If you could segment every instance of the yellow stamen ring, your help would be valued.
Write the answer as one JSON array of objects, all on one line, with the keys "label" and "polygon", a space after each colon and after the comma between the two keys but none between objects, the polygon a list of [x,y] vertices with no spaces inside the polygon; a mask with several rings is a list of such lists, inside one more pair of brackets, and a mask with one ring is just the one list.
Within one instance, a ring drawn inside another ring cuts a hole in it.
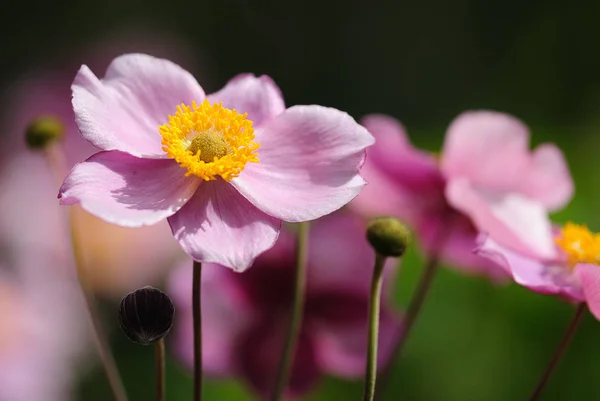
[{"label": "yellow stamen ring", "polygon": [[219,176],[228,181],[238,176],[245,167],[246,163],[259,161],[257,151],[259,144],[254,142],[255,137],[251,119],[247,119],[247,113],[241,114],[235,110],[224,108],[221,103],[212,104],[206,99],[200,106],[193,102],[191,107],[183,104],[178,106],[175,115],[168,118],[169,122],[159,127],[159,132],[162,137],[163,149],[171,159],[175,159],[182,167],[187,169],[186,176],[194,175],[207,181],[214,180]]},{"label": "yellow stamen ring", "polygon": [[593,233],[585,226],[568,222],[563,228],[559,237],[555,239],[556,244],[565,252],[569,266],[573,267],[579,263],[600,264],[600,234]]}]

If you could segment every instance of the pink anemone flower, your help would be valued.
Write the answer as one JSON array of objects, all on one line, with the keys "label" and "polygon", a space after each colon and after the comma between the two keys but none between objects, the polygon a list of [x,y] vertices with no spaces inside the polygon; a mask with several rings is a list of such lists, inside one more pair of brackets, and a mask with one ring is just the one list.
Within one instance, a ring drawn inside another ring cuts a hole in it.
[{"label": "pink anemone flower", "polygon": [[[10,259],[9,264],[18,263],[27,253],[18,249],[35,249],[37,253],[43,251],[63,260],[57,266],[70,263],[72,253],[65,212],[54,200],[59,186],[43,155],[25,148],[24,133],[32,120],[41,116],[54,116],[63,122],[64,135],[61,145],[68,168],[96,153],[97,149],[80,136],[73,117],[70,86],[73,76],[83,59],[90,60],[94,68],[105,69],[114,56],[133,49],[149,51],[154,54],[175,58],[186,65],[191,63],[182,55],[191,53],[181,38],[141,27],[111,33],[109,39],[94,43],[86,43],[85,50],[69,52],[68,57],[58,57],[53,63],[39,64],[16,79],[1,96],[0,120],[6,140],[10,145],[0,151],[0,208],[11,211],[0,216],[0,246],[3,250],[2,259]],[[117,227],[81,210],[77,210],[75,223],[81,233],[80,245],[86,258],[85,270],[86,280],[96,292],[106,296],[120,297],[128,291],[160,280],[167,270],[183,253],[171,234],[166,222],[149,227],[135,228]]]},{"label": "pink anemone flower", "polygon": [[[477,254],[495,261],[503,267],[515,282],[535,292],[543,294],[556,295],[567,300],[577,302],[586,302],[593,315],[600,320],[600,234],[594,234],[585,226],[568,223],[563,227],[554,229],[554,240],[546,246],[554,248],[554,255],[549,258],[544,258],[532,256],[536,252],[522,253],[510,248],[500,245],[488,235],[482,234],[478,240],[479,244],[476,250]],[[533,226],[526,234],[537,235],[537,231]]]},{"label": "pink anemone flower", "polygon": [[[542,144],[531,153],[528,146],[529,134],[524,124],[510,115],[487,111],[461,113],[451,124],[447,132],[442,152],[439,156],[414,148],[410,143],[403,127],[396,119],[381,115],[366,116],[362,123],[378,140],[368,151],[368,156],[361,172],[369,184],[350,205],[355,210],[365,215],[388,214],[400,217],[415,228],[427,253],[438,253],[449,262],[468,271],[485,273],[493,277],[503,276],[502,270],[493,262],[473,254],[478,232],[487,232],[500,243],[515,243],[518,248],[541,255],[549,256],[553,250],[546,245],[551,238],[551,227],[546,221],[546,213],[564,206],[572,196],[573,184],[561,151],[553,144]],[[539,226],[543,240],[522,235],[530,225]]]},{"label": "pink anemone flower", "polygon": [[282,221],[297,222],[315,219],[339,209],[357,195],[364,183],[358,172],[364,158],[364,149],[373,143],[373,137],[347,114],[335,109],[318,106],[296,106],[286,109],[279,89],[270,78],[243,74],[234,78],[220,91],[208,96],[191,74],[172,62],[141,54],[130,54],[115,58],[103,79],[98,79],[86,65],[81,67],[72,86],[76,122],[83,137],[103,151],[74,167],[64,182],[59,195],[62,205],[80,203],[85,210],[109,222],[124,226],[151,225],[167,218],[174,235],[186,253],[197,261],[218,263],[240,271],[246,269],[254,258],[275,244]]},{"label": "pink anemone flower", "polygon": [[[370,282],[375,254],[365,240],[365,223],[342,212],[321,218],[311,227],[308,261],[305,313],[288,392],[289,396],[298,396],[308,391],[322,374],[330,374],[345,378],[357,378],[364,374],[367,342],[367,316]],[[252,268],[242,275],[208,264],[203,266],[202,300],[203,306],[203,353],[204,369],[212,376],[240,376],[265,399],[273,388],[277,364],[282,352],[292,300],[295,270],[295,240],[285,229],[275,246],[257,258]],[[169,291],[178,311],[179,318],[174,331],[174,349],[179,358],[189,367],[193,366],[192,306],[190,294],[191,288],[191,264],[187,262],[174,272],[169,285]],[[382,367],[389,361],[400,327],[400,316],[389,306],[389,291],[385,291],[381,313],[379,345],[379,363]],[[391,282],[395,261],[390,260],[385,271],[387,284]]]}]

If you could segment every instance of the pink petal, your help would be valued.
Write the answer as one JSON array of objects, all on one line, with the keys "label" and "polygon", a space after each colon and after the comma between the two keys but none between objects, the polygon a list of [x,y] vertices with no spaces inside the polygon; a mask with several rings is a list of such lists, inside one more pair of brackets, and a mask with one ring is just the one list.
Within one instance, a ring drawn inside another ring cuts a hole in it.
[{"label": "pink petal", "polygon": [[574,189],[574,185],[568,167],[561,150],[553,144],[542,144],[536,148],[532,155],[529,172],[522,181],[521,192],[528,196],[541,202],[551,211],[559,209],[563,207],[571,200]]},{"label": "pink petal", "polygon": [[[202,264],[202,284],[203,356],[203,368],[208,375],[215,376],[232,376],[236,373],[237,343],[240,337],[250,326],[254,313],[251,306],[239,291],[233,272],[224,269],[220,266],[211,264]],[[191,294],[192,288],[192,260],[186,258],[174,272],[169,281],[168,291],[176,307],[177,317],[173,335],[173,347],[176,354],[185,364],[189,369],[193,369],[193,326]]]},{"label": "pink petal", "polygon": [[97,153],[84,162],[77,164],[71,171],[65,180],[59,194],[62,204],[67,205],[80,203],[85,210],[111,223],[128,227],[134,227],[154,224],[174,214],[191,198],[201,181],[194,177],[185,177],[184,172],[177,163],[169,159],[142,159],[117,151]]},{"label": "pink petal", "polygon": [[280,90],[272,79],[265,75],[258,77],[251,74],[240,74],[229,81],[224,88],[219,91],[208,96],[209,102],[222,102],[224,107],[236,110],[241,113],[248,113],[248,118],[253,121],[255,127],[285,111],[285,104]]},{"label": "pink petal", "polygon": [[600,266],[591,264],[580,264],[576,266],[576,272],[579,276],[587,304],[590,311],[596,318],[600,320]]},{"label": "pink petal", "polygon": [[477,186],[486,187],[496,191],[517,192],[538,201],[549,210],[555,210],[564,206],[571,198],[573,191],[573,185],[568,168],[561,151],[552,144],[543,144],[533,152],[529,152],[529,133],[527,127],[519,120],[509,115],[495,112],[480,111],[464,113],[455,119],[448,130],[441,163],[442,170],[448,179],[464,177]]},{"label": "pink petal", "polygon": [[172,62],[141,54],[128,54],[116,58],[110,65],[104,78],[99,80],[86,65],[81,67],[72,85],[74,111],[77,124],[82,135],[95,146],[104,150],[119,150],[140,157],[166,158],[161,143],[161,137],[158,131],[159,126],[166,123],[169,115],[175,114],[177,105],[183,103],[202,102],[205,97],[204,92],[192,75]]},{"label": "pink petal", "polygon": [[375,144],[367,150],[367,156],[360,173],[368,183],[356,198],[351,202],[350,206],[361,213],[370,216],[376,216],[384,214],[393,215],[401,218],[414,225],[421,211],[444,204],[443,191],[445,181],[439,170],[436,159],[430,154],[412,147],[400,122],[388,116],[380,115],[371,115],[364,118],[361,123],[375,136],[376,140]]},{"label": "pink petal", "polygon": [[447,132],[441,160],[441,168],[447,178],[465,177],[475,184],[506,190],[514,187],[516,183],[520,182],[527,164],[529,135],[528,129],[521,121],[507,114],[487,111],[466,112],[457,117],[451,124]]},{"label": "pink petal", "polygon": [[556,258],[556,253],[552,233],[552,228],[544,207],[541,203],[527,198],[517,193],[496,193],[476,187],[464,178],[458,178],[448,182],[446,189],[446,198],[451,205],[471,218],[473,222],[479,231],[489,233],[492,238],[500,244],[523,254],[549,259]]},{"label": "pink petal", "polygon": [[296,222],[315,219],[339,209],[355,197],[364,185],[364,180],[357,174],[364,158],[364,149],[373,143],[373,137],[347,114],[334,109],[317,106],[294,106],[256,130],[256,139],[261,146],[258,151],[259,163],[248,163],[240,176],[230,182],[251,202],[265,213],[285,221]]},{"label": "pink petal", "polygon": [[437,160],[434,155],[413,147],[409,141],[401,123],[391,117],[380,115],[371,115],[364,118],[361,123],[376,137],[376,143],[367,150],[367,159],[365,164],[371,162],[380,170],[392,177],[397,186],[409,192],[414,196],[419,193],[421,203],[428,195],[435,194],[440,196],[445,181],[439,169]]},{"label": "pink petal", "polygon": [[[311,328],[314,333],[316,353],[319,365],[324,373],[332,374],[348,378],[357,378],[364,374],[366,359],[368,328],[368,297],[357,297],[353,294],[339,294],[329,292],[320,297],[313,296],[312,301],[307,304],[307,309],[311,318]],[[397,315],[384,305],[381,310],[380,314],[378,364],[380,368],[386,365],[392,356],[394,345],[400,331],[400,319]]]},{"label": "pink petal", "polygon": [[263,213],[250,203],[225,181],[219,180],[203,182],[189,202],[177,213],[168,219],[173,233],[186,253],[196,260],[203,262],[213,262],[229,267],[236,271],[242,271],[248,268],[254,259],[261,253],[272,247],[277,239],[281,222],[277,219]]},{"label": "pink petal", "polygon": [[584,300],[582,289],[577,276],[566,266],[557,261],[552,262],[548,262],[515,252],[504,247],[497,243],[489,235],[483,235],[478,241],[480,245],[474,251],[479,255],[489,258],[497,263],[504,268],[509,275],[519,284],[541,294],[552,294],[561,295],[571,300],[578,301]]}]

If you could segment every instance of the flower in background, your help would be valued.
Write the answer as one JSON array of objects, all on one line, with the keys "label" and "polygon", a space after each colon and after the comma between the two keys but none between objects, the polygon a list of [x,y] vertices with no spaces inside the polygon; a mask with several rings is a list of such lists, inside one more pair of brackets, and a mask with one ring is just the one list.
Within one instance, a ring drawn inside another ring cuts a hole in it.
[{"label": "flower in background", "polygon": [[103,79],[98,79],[87,66],[81,66],[73,84],[73,104],[77,123],[82,136],[104,151],[75,166],[65,181],[59,195],[62,204],[80,204],[87,211],[109,222],[124,226],[151,225],[167,218],[175,237],[186,252],[198,261],[219,263],[239,271],[246,269],[257,255],[274,245],[282,220],[294,222],[312,220],[338,209],[357,195],[365,183],[357,172],[364,158],[364,149],[373,143],[373,137],[347,114],[337,110],[314,105],[286,108],[279,89],[270,78],[243,74],[234,78],[220,91],[208,96],[191,74],[172,62],[141,54],[129,54],[114,59]]},{"label": "flower in background", "polygon": [[[500,245],[488,235],[482,234],[478,241],[479,245],[476,250],[477,254],[495,261],[506,270],[516,283],[528,288],[537,293],[557,295],[568,300],[578,302],[587,302],[589,308],[596,318],[600,320],[600,234],[593,234],[587,227],[568,223],[563,227],[554,229],[554,240],[545,246],[553,248],[553,255],[549,258],[536,257],[534,250],[522,253]],[[539,235],[539,231],[533,226],[524,234],[532,236]]]},{"label": "flower in background", "polygon": [[[0,174],[0,204],[3,210],[11,210],[0,217],[0,246],[6,249],[2,256],[11,259],[6,263],[16,263],[15,259],[23,256],[24,252],[15,252],[16,248],[42,249],[67,262],[71,257],[69,236],[64,211],[55,203],[57,186],[45,159],[26,148],[23,136],[27,126],[35,118],[41,115],[57,116],[65,126],[64,148],[68,168],[98,151],[80,136],[73,117],[70,86],[73,74],[81,64],[81,60],[90,60],[93,67],[104,70],[114,56],[124,51],[143,50],[159,55],[173,57],[185,64],[191,63],[180,55],[192,53],[183,45],[185,41],[163,32],[138,27],[124,31],[115,31],[106,41],[89,45],[75,56],[71,53],[66,57],[57,57],[58,63],[29,71],[11,85],[2,98],[4,105],[0,119],[4,128],[4,140],[11,144],[2,148],[11,150],[1,156],[2,170]],[[81,244],[86,260],[87,280],[95,290],[107,295],[118,297],[133,289],[156,281],[181,253],[166,223],[154,226],[134,229],[114,226],[81,210],[77,210],[76,224],[82,233]]]},{"label": "flower in background", "polygon": [[[442,153],[438,156],[416,149],[411,145],[401,124],[391,117],[376,115],[367,116],[361,123],[375,135],[377,142],[368,152],[367,160],[361,171],[369,184],[350,205],[355,210],[365,215],[390,214],[400,217],[415,228],[427,253],[438,253],[449,262],[468,271],[481,272],[496,277],[503,275],[497,264],[473,254],[478,232],[488,232],[497,242],[548,257],[552,250],[546,246],[551,239],[551,227],[546,221],[546,213],[563,207],[572,197],[573,184],[561,151],[552,144],[542,144],[531,153],[528,148],[529,134],[524,124],[510,115],[486,111],[465,112],[454,120],[448,129]],[[544,240],[527,237],[524,233],[531,224],[538,227]]]},{"label": "flower in background", "polygon": [[[51,269],[35,269],[40,265],[11,272],[0,267],[0,400],[29,401],[35,400],[64,401],[71,399],[70,395],[75,379],[75,370],[81,368],[80,363],[85,352],[89,335],[86,330],[87,321],[83,309],[83,302],[76,281],[55,272]],[[49,264],[54,262],[53,257],[36,260],[46,268],[50,268]],[[29,262],[34,262],[34,258],[29,257]]]},{"label": "flower in background", "polygon": [[[367,327],[369,290],[375,254],[365,239],[366,227],[363,222],[347,214],[337,213],[318,220],[311,228],[308,262],[305,312],[288,393],[298,396],[308,391],[322,373],[348,378],[358,378],[364,374],[367,342]],[[284,230],[275,246],[257,258],[252,269],[240,275],[207,263],[203,265],[202,301],[203,305],[203,356],[205,372],[212,375],[241,377],[264,397],[273,389],[275,374],[285,338],[291,306],[295,273],[295,248],[293,236]],[[170,294],[175,303],[179,317],[175,328],[173,346],[175,351],[188,367],[193,367],[192,305],[190,297],[192,268],[189,261],[174,273],[169,286]],[[379,362],[382,367],[389,361],[395,339],[399,333],[400,319],[384,298],[381,314],[379,345]],[[390,279],[394,269],[393,260],[387,264],[385,273]]]}]

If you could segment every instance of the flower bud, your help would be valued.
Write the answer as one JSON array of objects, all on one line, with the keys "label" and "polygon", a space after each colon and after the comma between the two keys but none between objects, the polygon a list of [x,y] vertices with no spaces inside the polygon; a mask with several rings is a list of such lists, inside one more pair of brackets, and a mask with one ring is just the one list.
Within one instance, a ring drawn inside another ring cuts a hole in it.
[{"label": "flower bud", "polygon": [[404,254],[411,241],[411,235],[409,229],[397,219],[390,217],[380,217],[372,220],[368,223],[367,230],[367,239],[376,252],[383,256],[392,257],[399,257]]},{"label": "flower bud", "polygon": [[31,121],[26,130],[25,137],[26,142],[29,148],[36,150],[43,149],[45,148],[53,142],[62,138],[64,134],[64,126],[58,118],[51,116],[41,116]]},{"label": "flower bud", "polygon": [[127,337],[134,342],[143,345],[148,345],[160,340],[167,335],[173,323],[174,311],[174,305],[168,296],[159,290],[152,287],[148,286],[137,290],[126,295],[121,301],[118,315],[121,328]]}]

